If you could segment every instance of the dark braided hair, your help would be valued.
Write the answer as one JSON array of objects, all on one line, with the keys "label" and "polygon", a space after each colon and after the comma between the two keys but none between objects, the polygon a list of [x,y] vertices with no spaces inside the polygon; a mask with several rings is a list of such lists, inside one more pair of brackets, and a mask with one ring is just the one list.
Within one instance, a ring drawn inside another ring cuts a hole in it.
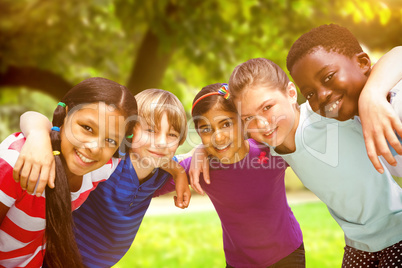
[{"label": "dark braided hair", "polygon": [[293,44],[290,49],[287,56],[287,68],[290,73],[295,63],[304,56],[313,52],[318,48],[322,48],[329,52],[335,52],[346,56],[351,57],[358,53],[363,52],[362,48],[356,38],[347,28],[334,24],[327,25],[324,25],[314,28],[300,36]]},{"label": "dark braided hair", "polygon": [[[74,238],[71,201],[71,195],[66,173],[65,168],[66,164],[63,155],[55,155],[56,172],[55,185],[53,189],[46,187],[46,228],[45,232],[46,244],[45,262],[48,267],[83,267],[82,261]],[[61,101],[68,107],[69,114],[76,105],[103,102],[108,105],[112,105],[124,115],[127,123],[125,137],[132,133],[137,113],[137,105],[134,97],[127,88],[113,81],[103,78],[96,77],[87,79],[81,82],[68,91]],[[58,105],[53,115],[53,126],[58,127],[62,126],[67,115],[65,107]],[[51,139],[53,151],[57,151],[61,152],[61,140],[60,132],[51,131]],[[129,143],[124,141],[124,146],[129,147]]]}]

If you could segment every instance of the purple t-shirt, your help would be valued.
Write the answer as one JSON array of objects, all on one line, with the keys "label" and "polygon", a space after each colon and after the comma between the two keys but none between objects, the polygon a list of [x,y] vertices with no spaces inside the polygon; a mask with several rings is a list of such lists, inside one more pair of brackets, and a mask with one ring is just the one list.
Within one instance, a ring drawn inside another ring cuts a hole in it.
[{"label": "purple t-shirt", "polygon": [[[216,161],[210,160],[210,172],[211,184],[206,184],[201,176],[200,184],[211,200],[220,218],[223,232],[223,243],[226,260],[228,264],[237,268],[246,267],[266,267],[277,262],[297,249],[303,242],[301,229],[287,202],[285,190],[284,177],[287,164],[281,157],[272,156],[269,152],[269,148],[249,138],[250,148],[249,154],[242,160],[233,164],[222,164]],[[183,160],[180,164],[188,171],[190,166],[191,158]]]}]

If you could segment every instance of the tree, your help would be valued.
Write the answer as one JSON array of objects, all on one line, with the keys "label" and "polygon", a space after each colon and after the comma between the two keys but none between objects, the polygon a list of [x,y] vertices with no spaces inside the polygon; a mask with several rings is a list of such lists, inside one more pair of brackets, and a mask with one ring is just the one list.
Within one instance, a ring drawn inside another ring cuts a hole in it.
[{"label": "tree", "polygon": [[174,92],[184,98],[184,92],[189,88],[199,88],[206,84],[227,80],[231,70],[239,63],[253,57],[268,57],[284,67],[287,51],[294,40],[302,33],[321,24],[333,22],[346,26],[371,49],[388,49],[402,43],[400,15],[402,4],[395,0],[388,0],[388,4],[372,0],[359,1],[355,0],[322,1],[316,0],[272,0],[268,1],[248,0],[182,0],[98,0],[95,4],[88,0],[51,1],[31,0],[3,0],[0,4],[0,89],[5,87],[22,86],[38,89],[59,98],[74,84],[89,76],[103,76],[117,81],[127,86],[135,93],[149,87],[160,87]]}]

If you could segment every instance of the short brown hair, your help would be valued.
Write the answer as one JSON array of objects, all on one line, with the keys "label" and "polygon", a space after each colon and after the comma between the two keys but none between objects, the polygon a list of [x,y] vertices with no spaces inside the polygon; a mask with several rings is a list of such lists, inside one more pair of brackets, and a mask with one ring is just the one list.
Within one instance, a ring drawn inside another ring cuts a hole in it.
[{"label": "short brown hair", "polygon": [[139,117],[145,120],[148,125],[151,125],[156,127],[160,127],[160,124],[163,113],[167,112],[167,117],[170,125],[172,126],[174,130],[180,133],[180,140],[179,145],[183,144],[186,138],[187,134],[187,123],[186,114],[183,106],[179,99],[171,92],[160,89],[147,89],[134,96],[137,102],[138,108],[138,113]]}]

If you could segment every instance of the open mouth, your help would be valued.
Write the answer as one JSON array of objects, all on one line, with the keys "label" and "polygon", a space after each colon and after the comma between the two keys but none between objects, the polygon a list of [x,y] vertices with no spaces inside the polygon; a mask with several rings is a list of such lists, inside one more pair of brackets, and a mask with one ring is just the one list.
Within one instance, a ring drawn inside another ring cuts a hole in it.
[{"label": "open mouth", "polygon": [[338,106],[342,99],[341,97],[340,99],[339,99],[336,101],[328,105],[327,105],[325,110],[330,113],[339,108]]},{"label": "open mouth", "polygon": [[218,151],[223,151],[227,149],[228,149],[231,144],[230,142],[229,144],[228,144],[224,146],[214,146],[214,148]]},{"label": "open mouth", "polygon": [[75,151],[77,155],[80,159],[82,162],[90,164],[88,163],[92,163],[96,161],[91,159],[90,159],[85,156],[81,153],[79,151],[75,150]]},{"label": "open mouth", "polygon": [[264,134],[264,136],[269,136],[273,134],[277,129],[278,127],[272,129],[271,130]]}]

